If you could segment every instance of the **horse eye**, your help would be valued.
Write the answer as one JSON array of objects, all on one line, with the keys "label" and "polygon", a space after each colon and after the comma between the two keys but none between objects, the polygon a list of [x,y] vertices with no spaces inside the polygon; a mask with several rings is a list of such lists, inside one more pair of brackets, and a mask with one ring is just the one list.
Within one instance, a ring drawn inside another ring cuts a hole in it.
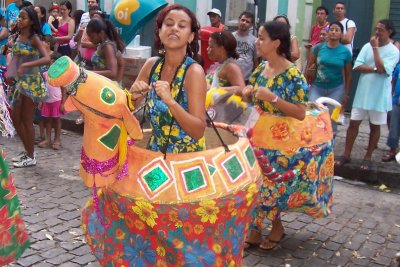
[{"label": "horse eye", "polygon": [[107,87],[106,87],[102,89],[100,93],[101,98],[106,104],[110,105],[114,104],[116,100],[116,96],[114,91],[111,89]]}]

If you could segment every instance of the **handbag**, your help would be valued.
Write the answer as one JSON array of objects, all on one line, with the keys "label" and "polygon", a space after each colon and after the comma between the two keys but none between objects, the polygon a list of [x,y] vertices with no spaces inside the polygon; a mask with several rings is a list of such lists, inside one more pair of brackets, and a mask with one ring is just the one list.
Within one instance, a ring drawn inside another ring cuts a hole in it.
[{"label": "handbag", "polygon": [[317,59],[319,51],[321,48],[322,44],[318,46],[317,45],[316,50],[317,48],[315,57],[316,59],[314,63],[309,65],[306,70],[305,73],[308,84],[310,84],[315,80],[317,72]]}]

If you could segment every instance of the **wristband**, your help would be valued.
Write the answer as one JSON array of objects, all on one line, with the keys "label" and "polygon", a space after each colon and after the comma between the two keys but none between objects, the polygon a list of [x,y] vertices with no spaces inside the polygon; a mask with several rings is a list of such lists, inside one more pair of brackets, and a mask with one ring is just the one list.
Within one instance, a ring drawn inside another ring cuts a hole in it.
[{"label": "wristband", "polygon": [[277,96],[270,102],[273,104],[277,104],[279,97]]}]

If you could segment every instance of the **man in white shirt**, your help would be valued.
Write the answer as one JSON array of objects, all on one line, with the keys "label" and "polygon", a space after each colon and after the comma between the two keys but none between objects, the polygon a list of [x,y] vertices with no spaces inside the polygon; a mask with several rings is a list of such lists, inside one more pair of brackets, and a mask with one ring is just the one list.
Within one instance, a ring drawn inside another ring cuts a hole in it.
[{"label": "man in white shirt", "polygon": [[88,3],[88,12],[83,13],[81,19],[79,26],[79,30],[83,29],[89,22],[90,21],[89,10],[92,6],[99,6],[99,0],[88,0],[87,5]]},{"label": "man in white shirt", "polygon": [[333,12],[335,16],[337,21],[338,21],[342,24],[344,29],[343,34],[343,36],[341,40],[342,44],[346,46],[352,54],[353,52],[353,42],[355,34],[357,30],[355,22],[345,17],[346,11],[345,4],[342,2],[337,2],[334,7]]}]

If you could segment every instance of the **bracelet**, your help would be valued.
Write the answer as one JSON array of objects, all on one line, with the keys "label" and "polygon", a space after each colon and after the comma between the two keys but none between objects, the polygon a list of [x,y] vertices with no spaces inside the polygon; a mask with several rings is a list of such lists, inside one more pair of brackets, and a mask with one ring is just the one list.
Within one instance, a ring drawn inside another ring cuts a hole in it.
[{"label": "bracelet", "polygon": [[273,104],[277,104],[279,97],[277,96],[270,102]]},{"label": "bracelet", "polygon": [[376,48],[376,49],[380,47],[376,47],[376,46],[371,48],[375,49]]}]

